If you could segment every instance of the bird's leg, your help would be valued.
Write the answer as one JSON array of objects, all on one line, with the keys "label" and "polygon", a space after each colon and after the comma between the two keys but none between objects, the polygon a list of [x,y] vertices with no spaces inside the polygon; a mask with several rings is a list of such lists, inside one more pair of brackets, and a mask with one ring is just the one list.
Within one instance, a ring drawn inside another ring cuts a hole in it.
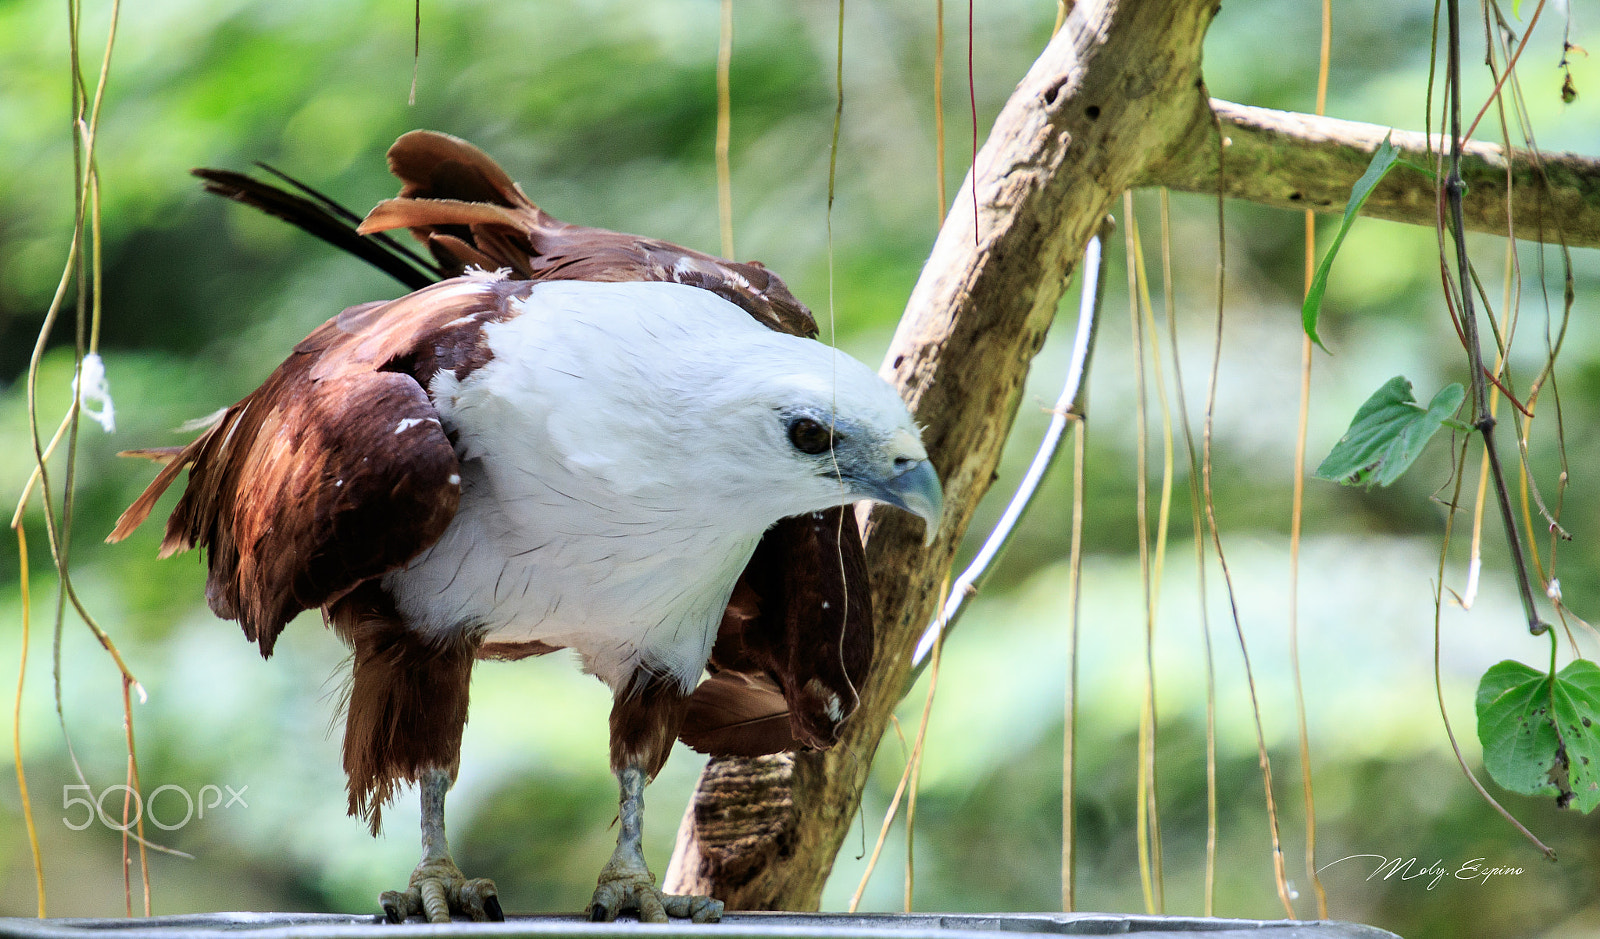
[{"label": "bird's leg", "polygon": [[470,677],[480,638],[471,632],[438,642],[412,630],[399,615],[392,598],[372,581],[330,606],[330,616],[341,637],[353,647],[354,659],[346,717],[343,762],[348,781],[350,815],[366,818],[375,836],[381,828],[381,810],[404,780],[416,782],[420,794],[423,855],[405,891],[387,891],[379,897],[387,918],[395,924],[420,913],[433,922],[449,922],[453,912],[478,921],[504,919],[492,881],[466,879],[451,858],[445,833],[444,804],[460,761],[460,748],[468,707]]},{"label": "bird's leg", "polygon": [[422,859],[411,875],[408,888],[403,891],[386,891],[379,898],[389,923],[400,924],[413,914],[423,914],[431,923],[449,923],[453,912],[466,914],[476,921],[503,921],[504,917],[493,882],[484,878],[467,879],[450,856],[444,821],[445,796],[452,783],[449,772],[438,768],[423,770],[420,781]]},{"label": "bird's leg", "polygon": [[619,832],[616,850],[600,873],[598,885],[587,911],[591,921],[613,921],[621,911],[636,910],[642,922],[665,923],[672,917],[688,918],[697,923],[720,921],[723,910],[722,902],[708,897],[665,894],[655,887],[655,879],[644,860],[641,843],[645,773],[637,767],[629,766],[617,772],[620,789]]},{"label": "bird's leg", "polygon": [[723,910],[722,902],[704,896],[684,896],[661,893],[642,853],[643,793],[647,782],[661,769],[681,728],[688,698],[675,679],[654,675],[642,670],[615,698],[611,716],[611,764],[620,786],[619,832],[616,850],[600,873],[598,885],[587,911],[592,921],[613,921],[621,911],[637,911],[640,921],[666,923],[669,916],[689,918],[698,923],[719,921]]}]

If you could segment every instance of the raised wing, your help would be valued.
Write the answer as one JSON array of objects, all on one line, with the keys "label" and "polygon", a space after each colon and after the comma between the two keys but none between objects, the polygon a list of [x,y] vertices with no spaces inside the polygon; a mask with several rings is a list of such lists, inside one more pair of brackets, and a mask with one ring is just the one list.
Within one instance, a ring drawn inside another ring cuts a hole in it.
[{"label": "raised wing", "polygon": [[530,285],[458,278],[392,301],[350,308],[312,332],[258,389],[226,411],[214,426],[174,456],[138,500],[124,513],[108,540],[118,542],[138,527],[184,468],[191,470],[187,488],[169,519],[161,549],[162,557],[199,546],[208,549],[207,600],[216,615],[237,621],[267,657],[284,625],[300,611],[329,605],[364,582],[403,565],[439,538],[460,504],[460,466],[424,387],[444,367],[463,375],[487,361],[481,325],[510,315],[508,299]]},{"label": "raised wing", "polygon": [[399,138],[387,153],[390,169],[404,184],[399,196],[376,205],[358,229],[365,235],[405,227],[426,245],[446,272],[457,273],[472,265],[483,269],[510,268],[514,277],[537,280],[644,281],[676,282],[710,290],[750,312],[757,320],[778,331],[812,338],[818,331],[812,315],[777,276],[758,263],[728,261],[662,241],[559,221],[541,210],[492,159],[472,145],[455,137],[430,131],[413,131]]}]

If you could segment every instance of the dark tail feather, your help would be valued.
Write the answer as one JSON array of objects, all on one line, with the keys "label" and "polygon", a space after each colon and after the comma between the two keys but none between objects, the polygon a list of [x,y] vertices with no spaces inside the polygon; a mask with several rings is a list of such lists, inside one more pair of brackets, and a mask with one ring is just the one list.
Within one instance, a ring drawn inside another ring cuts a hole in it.
[{"label": "dark tail feather", "polygon": [[330,198],[281,172],[263,165],[265,169],[305,194],[299,195],[239,172],[204,168],[193,169],[192,173],[205,181],[205,190],[257,209],[288,222],[333,246],[365,261],[414,290],[436,283],[445,276],[433,264],[388,236],[370,237],[359,235],[356,230],[359,218]]},{"label": "dark tail feather", "polygon": [[255,161],[255,165],[260,169],[274,176],[319,204],[334,215],[356,225],[360,223],[360,217],[332,198],[298,179],[293,177],[271,165],[261,161]]}]

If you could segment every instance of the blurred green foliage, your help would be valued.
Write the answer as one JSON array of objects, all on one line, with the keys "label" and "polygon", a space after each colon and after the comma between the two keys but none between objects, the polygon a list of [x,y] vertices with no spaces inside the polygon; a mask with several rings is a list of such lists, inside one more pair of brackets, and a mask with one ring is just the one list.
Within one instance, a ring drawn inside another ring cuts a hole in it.
[{"label": "blurred green foliage", "polygon": [[[150,698],[134,707],[144,788],[245,787],[245,801],[153,836],[195,858],[151,855],[155,909],[366,909],[412,867],[416,807],[403,797],[378,841],[344,815],[335,723],[343,649],[310,616],[293,626],[270,664],[204,608],[200,558],[155,561],[156,524],[116,548],[99,540],[152,473],[115,450],[182,441],[171,429],[247,393],[304,333],[346,305],[398,293],[387,279],[276,222],[200,194],[187,169],[270,161],[361,211],[394,191],[381,155],[394,136],[418,126],[456,133],[487,149],[554,215],[717,250],[714,148],[717,5],[706,0],[424,4],[416,105],[410,106],[412,8],[407,4],[162,0],[124,7],[98,147],[104,201],[105,353],[119,421],[114,435],[86,425],[79,444],[73,559],[79,593],[120,644]],[[1455,767],[1433,695],[1432,599],[1452,460],[1437,445],[1393,488],[1369,494],[1308,482],[1299,606],[1320,838],[1331,913],[1417,936],[1583,935],[1600,921],[1597,822],[1532,798],[1502,796],[1562,857],[1551,866],[1483,804]],[[833,103],[833,4],[738,4],[732,78],[734,226],[738,253],[778,269],[844,347],[871,362],[880,355],[936,233],[931,5],[864,2],[848,5],[843,133],[830,255],[825,201]],[[998,573],[946,649],[918,812],[916,902],[920,909],[1048,909],[1057,905],[1069,473],[1055,474]],[[1298,914],[1312,916],[1286,640],[1289,491],[1299,379],[1301,217],[1237,204],[1227,209],[1228,323],[1218,385],[1216,496],[1261,699]],[[560,657],[480,668],[450,825],[468,872],[497,878],[512,910],[575,910],[609,850],[615,793],[605,767],[605,690]],[[1134,742],[1145,660],[1133,504],[1133,383],[1121,259],[1116,261],[1092,380],[1079,757],[1080,907],[1130,911],[1142,907],[1134,852]],[[18,494],[32,464],[22,375],[66,253],[73,206],[65,16],[57,3],[0,2],[0,493]],[[1327,288],[1312,393],[1309,453],[1326,454],[1361,401],[1397,372],[1431,388],[1466,377],[1440,298],[1434,233],[1368,220],[1352,230]],[[1156,646],[1167,912],[1199,913],[1205,820],[1205,648],[1180,474]],[[1593,324],[1600,260],[1573,253],[1578,302],[1558,376],[1564,459],[1548,391],[1530,445],[1535,476],[1576,540],[1541,549],[1580,615],[1599,604],[1600,339]],[[77,832],[63,824],[62,788],[75,782],[52,702],[49,629],[55,611],[38,500],[27,518],[34,570],[32,655],[20,729],[55,915],[117,914],[124,904],[118,835],[101,824]],[[1205,603],[1218,670],[1219,915],[1278,917],[1248,694],[1225,598],[1213,565]],[[1420,130],[1423,126],[1431,3],[1337,3],[1330,114]],[[1245,103],[1309,110],[1315,83],[1317,12],[1313,4],[1263,0],[1224,8],[1205,47],[1209,91]],[[1544,641],[1525,637],[1491,515],[1482,588],[1471,613],[1446,605],[1440,663],[1444,699],[1473,766],[1472,695],[1478,674],[1503,657],[1541,661]],[[96,796],[123,778],[120,683],[92,638],[69,618],[60,651],[65,721]],[[1198,418],[1213,330],[1216,224],[1212,200],[1174,195],[1172,246],[1187,407]],[[1544,148],[1600,152],[1597,66],[1574,56],[1577,101],[1560,103],[1560,8],[1549,8],[1522,64],[1530,118]],[[978,126],[985,129],[1050,32],[1052,2],[978,3],[974,34]],[[1561,297],[1558,253],[1524,245],[1515,388],[1537,370]],[[1042,350],[991,504],[999,502],[1026,462],[1066,360],[1065,334]],[[0,915],[33,912],[32,878],[16,789],[0,784]],[[846,904],[902,763],[892,738],[875,763],[861,839],[846,843],[824,904]],[[946,77],[951,196],[969,161],[963,8],[950,5]],[[661,871],[698,760],[682,751],[650,790],[649,856]],[[1487,882],[1370,877],[1375,861],[1354,854],[1522,868]],[[0,677],[17,674],[21,617],[15,542],[0,537]],[[39,408],[48,432],[70,394],[71,327],[59,329],[41,363]],[[904,858],[901,824],[867,895],[868,909],[899,909]],[[1504,245],[1475,237],[1472,251],[1496,299]],[[84,59],[98,61],[109,5],[85,9]],[[1462,590],[1466,558],[1459,543],[1447,560],[1446,587]],[[1140,196],[1141,230],[1156,251],[1155,198]],[[1481,102],[1492,80],[1473,69],[1463,100]],[[170,789],[156,810],[170,825],[184,802]],[[1596,49],[1592,23],[1575,21],[1572,41]],[[1000,509],[986,503],[973,527],[979,538]],[[902,717],[915,722],[921,687]]]}]

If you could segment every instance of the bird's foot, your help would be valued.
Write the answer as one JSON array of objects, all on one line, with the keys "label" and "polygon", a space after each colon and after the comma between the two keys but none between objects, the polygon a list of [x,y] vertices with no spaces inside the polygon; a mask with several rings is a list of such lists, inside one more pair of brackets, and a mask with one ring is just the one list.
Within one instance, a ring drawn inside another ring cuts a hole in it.
[{"label": "bird's foot", "polygon": [[695,923],[720,922],[724,906],[723,902],[704,896],[665,894],[655,887],[653,875],[642,866],[608,864],[601,874],[598,886],[585,913],[592,922],[611,922],[622,912],[635,911],[642,923],[668,923],[669,917],[686,918]]},{"label": "bird's foot", "polygon": [[386,891],[380,895],[380,902],[389,923],[402,924],[411,916],[421,914],[431,923],[450,923],[454,914],[466,915],[474,921],[505,921],[493,881],[485,878],[467,879],[453,861],[447,856],[423,861],[411,875],[408,888],[403,891]]}]

